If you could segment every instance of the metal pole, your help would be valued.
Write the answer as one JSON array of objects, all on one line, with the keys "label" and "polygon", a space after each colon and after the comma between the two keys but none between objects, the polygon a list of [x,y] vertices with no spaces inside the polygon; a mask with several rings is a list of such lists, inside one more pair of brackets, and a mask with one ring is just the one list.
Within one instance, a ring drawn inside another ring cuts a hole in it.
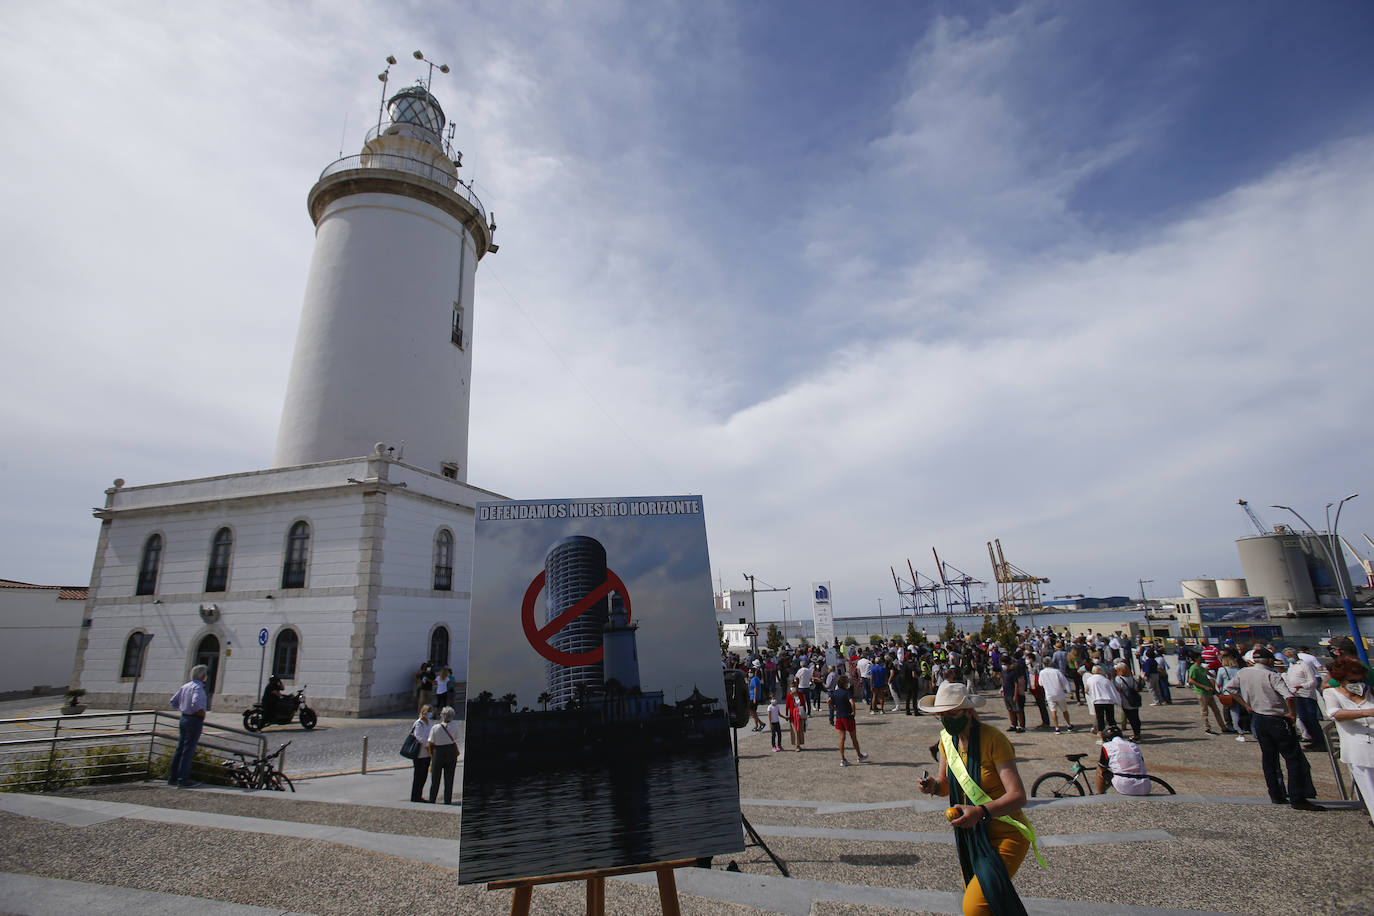
[{"label": "metal pole", "polygon": [[[1342,596],[1342,603],[1356,648],[1357,653],[1362,663],[1368,667],[1369,663],[1363,640],[1353,613],[1353,606],[1345,587],[1345,581],[1339,568],[1340,561],[1323,538],[1319,535],[1307,520],[1291,507],[1287,506],[1274,505],[1270,507],[1287,510],[1302,522],[1327,555],[1337,579],[1338,588]],[[1359,494],[1353,494],[1341,500],[1341,504],[1355,497]],[[1340,511],[1338,507],[1336,522],[1338,526]]]},{"label": "metal pole", "polygon": [[1349,591],[1346,586],[1346,578],[1347,572],[1344,568],[1344,555],[1339,543],[1337,532],[1341,510],[1345,502],[1355,498],[1359,494],[1351,494],[1338,502],[1335,521],[1330,527],[1331,554],[1340,560],[1333,563],[1334,569],[1342,599],[1342,603],[1355,643],[1357,653],[1362,663],[1368,668],[1369,662],[1363,638],[1360,633],[1353,612],[1353,605]]},{"label": "metal pole", "polygon": [[258,697],[261,698],[263,691],[263,677],[265,665],[265,655],[266,643],[262,642],[260,646],[260,667],[258,691]]},{"label": "metal pole", "polygon": [[366,776],[367,770],[369,740],[367,735],[363,735],[363,744],[361,768],[361,773]]}]

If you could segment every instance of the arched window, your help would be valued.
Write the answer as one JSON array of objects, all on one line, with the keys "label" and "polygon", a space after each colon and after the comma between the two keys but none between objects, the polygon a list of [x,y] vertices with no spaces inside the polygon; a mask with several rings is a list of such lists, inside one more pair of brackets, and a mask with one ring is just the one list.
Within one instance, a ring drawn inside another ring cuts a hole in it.
[{"label": "arched window", "polygon": [[145,640],[146,634],[141,631],[136,631],[127,638],[120,675],[123,678],[134,678],[139,677],[144,655]]},{"label": "arched window", "polygon": [[436,669],[449,665],[449,633],[447,627],[439,626],[432,633],[431,638],[429,658]]},{"label": "arched window", "polygon": [[226,591],[233,537],[229,527],[223,527],[218,530],[213,538],[205,585],[205,592],[221,592]]},{"label": "arched window", "polygon": [[448,591],[452,590],[453,540],[453,534],[447,529],[440,529],[435,539],[434,554],[434,567],[433,588],[437,590]]},{"label": "arched window", "polygon": [[299,588],[305,586],[309,543],[311,534],[309,524],[304,521],[299,521],[290,528],[284,561],[281,588]]},{"label": "arched window", "polygon": [[146,540],[143,549],[139,570],[136,591],[136,595],[149,595],[154,594],[158,576],[162,546],[162,538],[160,534],[152,534]]},{"label": "arched window", "polygon": [[293,629],[282,629],[275,639],[272,674],[284,680],[290,680],[295,678],[299,648],[299,637]]}]

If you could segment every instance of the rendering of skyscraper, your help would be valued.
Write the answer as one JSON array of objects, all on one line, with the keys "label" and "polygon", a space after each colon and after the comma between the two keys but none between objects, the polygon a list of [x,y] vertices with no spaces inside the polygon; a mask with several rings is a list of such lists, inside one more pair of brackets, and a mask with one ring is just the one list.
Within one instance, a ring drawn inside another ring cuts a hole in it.
[{"label": "rendering of skyscraper", "polygon": [[[570,536],[555,543],[547,553],[545,561],[546,585],[545,597],[546,613],[545,624],[553,621],[606,581],[607,561],[605,549],[597,540],[584,536]],[[608,602],[603,598],[552,637],[549,644],[554,648],[571,654],[591,652],[603,646],[603,629],[608,622]],[[565,707],[577,697],[578,688],[599,689],[603,686],[604,665],[599,662],[578,666],[566,666],[552,662],[546,663],[548,689],[553,707]]]}]

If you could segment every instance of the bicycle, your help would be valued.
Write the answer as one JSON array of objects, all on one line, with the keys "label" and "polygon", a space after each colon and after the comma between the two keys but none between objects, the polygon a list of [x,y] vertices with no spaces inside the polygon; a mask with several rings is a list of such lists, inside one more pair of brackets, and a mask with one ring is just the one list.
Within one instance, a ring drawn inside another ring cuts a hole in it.
[{"label": "bicycle", "polygon": [[[1031,797],[1051,797],[1055,798],[1078,797],[1095,794],[1090,780],[1084,775],[1089,770],[1080,761],[1089,754],[1079,753],[1066,755],[1066,759],[1073,763],[1073,769],[1071,773],[1052,771],[1039,776],[1032,785]],[[1158,776],[1133,774],[1117,774],[1147,779],[1151,784],[1149,794],[1160,794],[1155,788],[1162,790],[1162,794],[1172,795],[1177,794],[1172,786]],[[1113,775],[1109,770],[1108,777]]]},{"label": "bicycle", "polygon": [[251,789],[268,789],[276,791],[285,791],[289,788],[294,794],[294,786],[288,776],[274,764],[291,742],[287,741],[271,754],[264,757],[255,758],[250,762],[244,752],[232,751],[241,761],[224,760],[223,764],[230,779],[238,787]]}]

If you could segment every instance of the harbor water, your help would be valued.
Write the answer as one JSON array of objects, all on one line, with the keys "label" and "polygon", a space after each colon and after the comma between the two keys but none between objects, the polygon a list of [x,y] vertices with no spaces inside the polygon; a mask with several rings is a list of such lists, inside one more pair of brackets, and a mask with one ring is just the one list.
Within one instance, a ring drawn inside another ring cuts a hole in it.
[{"label": "harbor water", "polygon": [[646,759],[636,757],[631,748],[610,763],[559,769],[553,760],[550,767],[512,780],[499,774],[482,781],[465,780],[460,848],[459,881],[464,884],[538,876],[738,852],[744,848],[741,815],[731,751],[726,745],[715,751]]}]

